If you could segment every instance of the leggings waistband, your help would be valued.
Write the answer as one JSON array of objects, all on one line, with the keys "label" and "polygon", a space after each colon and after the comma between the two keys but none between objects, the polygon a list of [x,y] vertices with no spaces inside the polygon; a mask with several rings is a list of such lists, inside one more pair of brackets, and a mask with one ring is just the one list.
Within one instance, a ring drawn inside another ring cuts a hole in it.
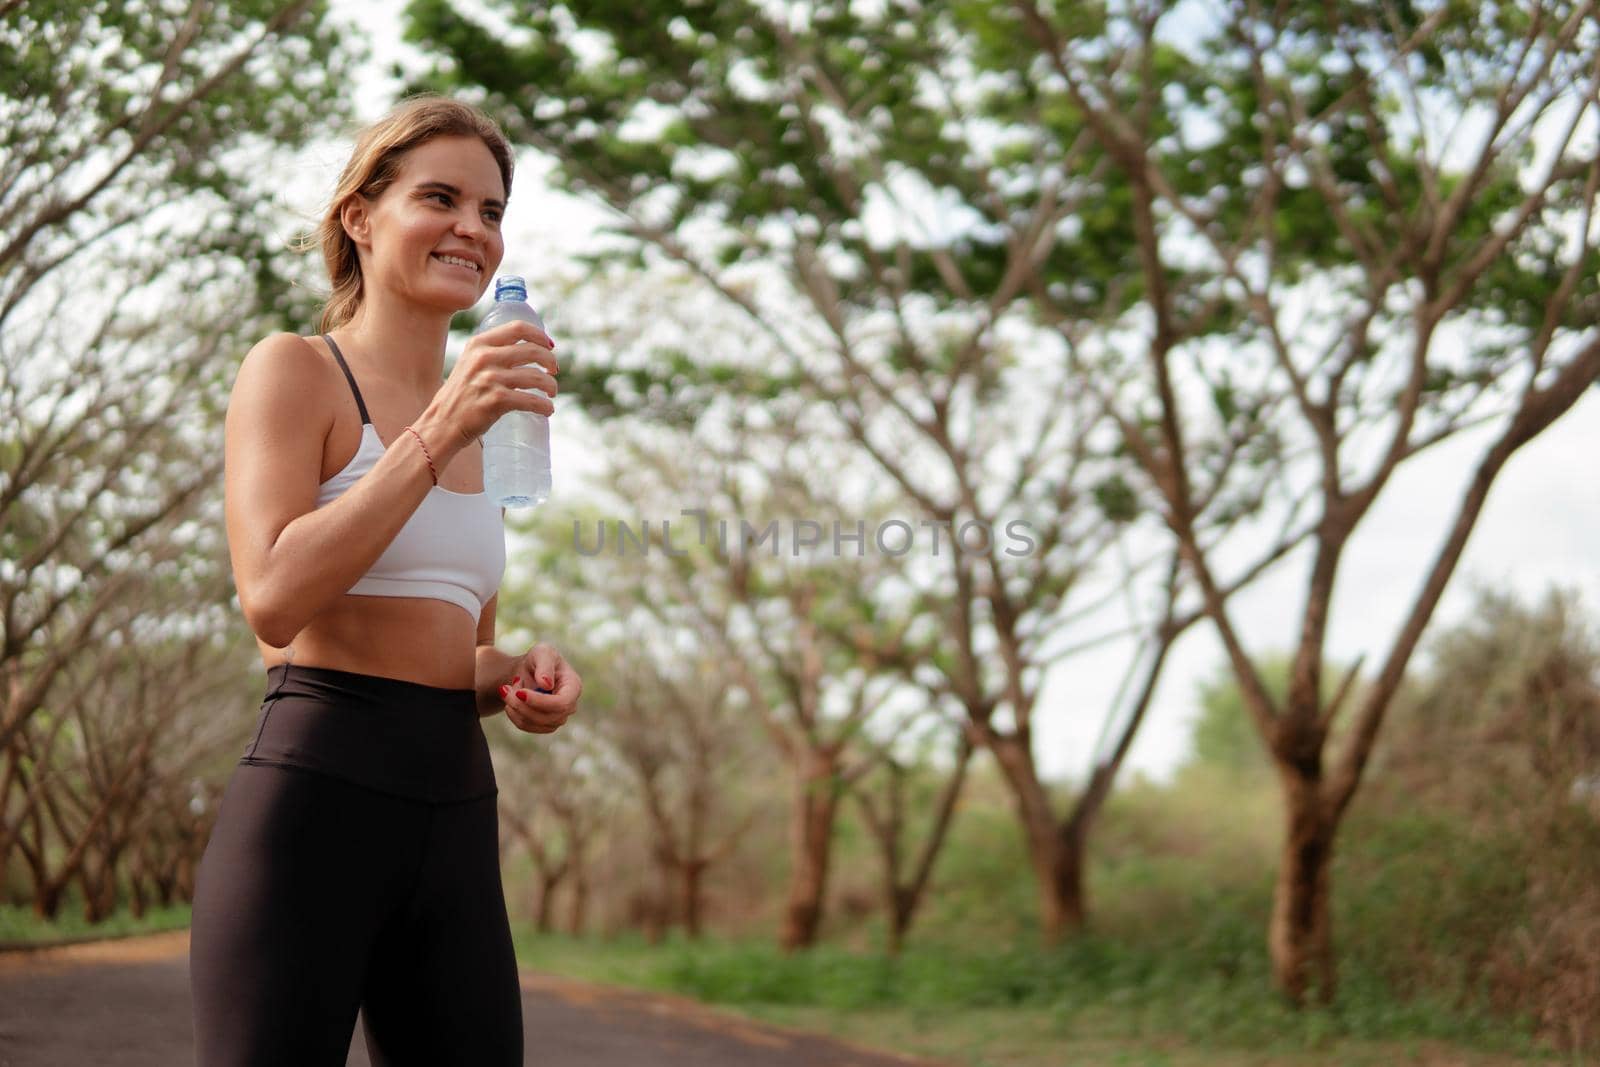
[{"label": "leggings waistband", "polygon": [[267,669],[268,685],[254,734],[239,762],[291,766],[322,773],[386,792],[429,802],[454,802],[475,799],[496,792],[491,760],[477,712],[473,689],[436,687],[415,682],[324,667],[282,663]]}]

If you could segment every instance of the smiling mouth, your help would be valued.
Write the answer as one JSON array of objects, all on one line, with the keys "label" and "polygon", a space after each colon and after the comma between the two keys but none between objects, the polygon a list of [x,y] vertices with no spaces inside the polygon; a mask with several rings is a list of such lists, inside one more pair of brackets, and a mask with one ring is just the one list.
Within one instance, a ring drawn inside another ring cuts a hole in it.
[{"label": "smiling mouth", "polygon": [[432,254],[432,258],[450,266],[454,266],[471,271],[475,275],[481,273],[481,268],[468,260],[453,256],[437,254]]}]

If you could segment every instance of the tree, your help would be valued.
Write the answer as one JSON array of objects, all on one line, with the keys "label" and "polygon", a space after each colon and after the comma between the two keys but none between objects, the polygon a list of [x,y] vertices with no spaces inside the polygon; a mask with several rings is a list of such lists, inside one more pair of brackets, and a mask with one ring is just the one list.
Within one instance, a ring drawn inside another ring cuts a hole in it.
[{"label": "tree", "polygon": [[[943,769],[923,749],[915,761],[889,756],[881,762],[883,786],[875,793],[870,778],[857,785],[853,793],[881,857],[888,954],[899,955],[930,882],[934,866],[942,848],[960,798],[974,747],[964,730],[945,728],[956,737],[951,768]],[[913,798],[912,810],[929,810],[921,841],[909,863],[905,849],[914,842],[913,817],[908,815],[907,792]]]},{"label": "tree", "polygon": [[[57,310],[28,304],[51,296],[74,298],[79,343],[87,337],[95,317],[84,314],[82,285],[57,286],[54,295],[41,293],[70,266],[83,275],[88,255],[97,270],[130,269],[118,282],[152,284],[151,261],[179,287],[215,274],[219,259],[236,258],[281,311],[288,293],[279,258],[271,254],[272,202],[251,166],[282,147],[298,145],[322,122],[337,121],[346,113],[339,91],[348,67],[321,0],[154,3],[147,0],[33,0],[0,8],[0,106],[5,120],[0,156],[0,326],[15,325],[14,315]],[[26,349],[13,343],[7,355],[21,359]],[[182,297],[175,286],[162,295]]]},{"label": "tree", "polygon": [[741,717],[745,708],[731,699],[733,686],[710,658],[676,669],[650,665],[642,656],[625,665],[618,659],[617,664],[628,676],[614,681],[615,698],[608,707],[599,733],[634,779],[651,833],[653,854],[663,874],[664,897],[677,899],[677,910],[689,938],[699,938],[704,930],[706,876],[734,851],[749,828],[755,808],[740,813],[735,777],[749,766],[749,737]]},{"label": "tree", "polygon": [[[1257,775],[1271,770],[1271,761],[1261,745],[1247,709],[1246,699],[1231,666],[1224,662],[1216,675],[1202,684],[1199,695],[1201,711],[1194,725],[1189,766],[1208,768],[1232,777]],[[1292,666],[1292,658],[1280,652],[1269,652],[1256,663],[1256,671],[1267,691],[1276,700],[1283,700],[1288,692]],[[1324,680],[1325,690],[1322,699],[1332,699],[1331,685],[1334,679],[1346,677],[1350,670],[1349,665],[1336,666]]]},{"label": "tree", "polygon": [[530,911],[537,930],[544,934],[554,930],[556,894],[564,884],[574,885],[571,933],[581,933],[587,861],[593,833],[607,807],[594,789],[592,742],[585,731],[566,737],[514,736],[497,731],[495,749],[503,757],[497,761],[496,776],[500,789],[499,815],[511,838],[522,844],[533,868],[535,894]]},{"label": "tree", "polygon": [[[936,520],[991,519],[1012,503],[1063,531],[1054,578],[1030,582],[1000,559],[949,575],[984,592],[950,601],[955,612],[981,605],[953,635],[970,664],[951,682],[975,695],[968,713],[1007,771],[1029,839],[1047,930],[1071,925],[1088,803],[1062,824],[1030,785],[1033,677],[1056,658],[1027,639],[1075,616],[1065,597],[1096,571],[1099,518],[1118,516],[1110,541],[1154,519],[1178,567],[1154,566],[1142,618],[1158,651],[1192,613],[1178,595],[1190,588],[1223,644],[1284,787],[1289,825],[1268,939],[1277,984],[1292,1001],[1335,993],[1329,858],[1389,703],[1496,478],[1514,452],[1568,409],[1600,373],[1592,206],[1600,177],[1593,135],[1596,24],[1593,2],[1451,5],[1201,3],[840,5],[573,6],[524,14],[513,39],[494,34],[440,0],[413,0],[411,34],[449,58],[433,83],[481,90],[520,139],[559,158],[567,184],[612,206],[635,261],[680,263],[766,330],[784,373],[830,408],[842,430]],[[1375,650],[1372,683],[1356,693],[1354,668],[1325,691],[1325,636],[1349,540],[1402,464],[1472,429],[1484,445],[1396,637]],[[1228,607],[1229,594],[1301,541],[1305,598],[1287,697],[1271,699]],[[1133,694],[1148,692],[1163,658],[1154,653]],[[1327,745],[1340,709],[1353,709],[1336,751]],[[1004,663],[1001,685],[984,684],[990,654]],[[694,383],[693,361],[677,361],[674,378]],[[1082,429],[1112,425],[1115,443]]]},{"label": "tree", "polygon": [[[579,377],[589,409],[693,421],[720,397],[755,406],[801,397],[811,403],[805,417],[784,404],[773,425],[845,440],[944,552],[918,580],[922,612],[941,621],[942,631],[907,644],[895,630],[904,618],[829,636],[910,674],[937,700],[957,699],[979,744],[997,756],[1012,794],[1038,888],[1043,935],[1051,941],[1084,922],[1084,858],[1090,831],[1143,719],[1171,646],[1200,615],[1183,607],[1171,553],[1145,544],[1122,560],[1114,549],[1149,519],[1132,509],[1114,433],[1057,345],[1033,346],[1032,287],[1062,289],[1090,321],[1125,308],[1132,296],[1118,278],[1135,267],[1128,221],[1102,204],[1108,159],[1049,101],[1031,101],[1001,142],[968,85],[975,68],[963,8],[893,4],[876,11],[816,5],[782,18],[760,3],[542,8],[489,4],[518,34],[502,35],[442,0],[415,0],[407,34],[444,60],[419,86],[480,93],[517,140],[549,153],[566,188],[592,196],[617,213],[612,253],[593,256],[694,278],[745,326],[710,354],[645,337],[649,362],[623,360]],[[1039,773],[1034,738],[1038,715],[1102,714],[1109,724],[1086,785],[1063,814]],[[1039,707],[1041,679],[1070,656],[1118,636],[1132,638],[1130,680],[1115,707]],[[1038,535],[1024,551],[1000,534],[1018,520]],[[1110,621],[1128,596],[1132,616]]]},{"label": "tree", "polygon": [[[619,866],[630,875],[644,870],[655,882],[635,889],[633,914],[656,939],[676,918],[693,938],[702,934],[715,869],[737,851],[758,811],[750,799],[746,771],[760,759],[760,742],[745,703],[736,700],[731,672],[716,660],[717,649],[699,647],[684,619],[657,614],[652,560],[578,551],[589,539],[579,531],[587,509],[578,508],[573,518],[543,508],[512,528],[531,537],[532,552],[513,552],[518,565],[501,589],[503,619],[528,623],[539,638],[556,643],[585,676],[584,712],[563,731],[569,738],[510,737],[495,741],[496,749],[524,766],[546,766],[552,757],[541,749],[566,749],[572,753],[559,775],[536,773],[526,787],[539,797],[533,820],[513,811],[507,820],[552,888],[571,877],[575,927],[579,926],[588,876],[586,840],[603,825],[613,844],[626,838],[612,813],[629,815],[652,862],[647,868],[630,853]],[[551,821],[565,827],[564,845],[556,844]],[[631,785],[619,795],[615,787],[619,780]],[[626,802],[606,803],[606,796],[625,797]]]},{"label": "tree", "polygon": [[[831,636],[819,619],[832,616],[850,617],[860,604],[863,569],[803,559],[776,515],[816,515],[824,504],[805,484],[800,469],[833,469],[798,444],[788,464],[774,460],[775,478],[751,491],[741,486],[740,456],[755,444],[749,436],[719,447],[702,440],[663,447],[659,434],[648,440],[636,430],[611,434],[611,482],[619,500],[639,506],[694,501],[702,512],[677,525],[641,523],[628,550],[619,526],[614,560],[596,543],[597,584],[627,583],[629,601],[655,621],[670,656],[711,656],[743,698],[739,709],[759,724],[789,777],[789,881],[778,942],[788,951],[810,947],[819,939],[832,864],[835,825],[851,784],[872,768],[880,754],[860,741],[894,679],[855,662],[852,646]],[[726,543],[714,514],[731,514],[754,523],[770,553],[749,542],[745,530],[735,529]],[[695,641],[688,649],[670,638]]]},{"label": "tree", "polygon": [[0,553],[9,563],[0,581],[0,750],[17,742],[32,716],[69,698],[59,691],[73,658],[108,635],[127,608],[204,620],[205,604],[127,602],[149,589],[142,576],[218,566],[221,522],[215,507],[221,464],[217,442],[230,356],[293,312],[284,254],[270,239],[274,218],[266,167],[326,119],[344,115],[340,81],[346,67],[318,0],[159,4],[143,0],[70,3],[43,0],[0,9],[0,486]]},{"label": "tree", "polygon": [[[1082,335],[1074,303],[1036,285],[1038,311],[1060,326],[1138,466],[1141,505],[1161,514],[1197,587],[1283,786],[1288,822],[1269,934],[1275,980],[1291,1001],[1335,995],[1330,866],[1337,830],[1357,791],[1388,709],[1495,481],[1514,452],[1566,412],[1600,375],[1599,278],[1592,211],[1600,179],[1600,144],[1593,135],[1600,56],[1593,3],[1423,5],[1222,3],[1175,27],[1164,4],[1137,4],[1061,14],[1022,1],[985,11],[982,39],[1028,61],[1019,93],[1050,93],[1105,153],[1129,218],[1131,284],[1142,292],[1115,347]],[[1326,634],[1340,593],[1340,566],[1359,527],[1405,463],[1473,428],[1479,452],[1463,488],[1440,522],[1441,538],[1394,635],[1373,642],[1370,685],[1353,687],[1361,660],[1336,679],[1325,654]],[[1226,602],[1223,563],[1245,550],[1209,539],[1196,524],[1218,510],[1244,506],[1269,514],[1309,503],[1317,515],[1300,573],[1304,597],[1287,693],[1274,698]],[[1235,457],[1265,454],[1286,459],[1265,476]],[[1229,346],[1209,343],[1219,317],[1231,321]]]},{"label": "tree", "polygon": [[[191,810],[194,780],[220,755],[240,744],[241,718],[224,712],[239,705],[240,652],[210,633],[162,634],[160,618],[137,609],[138,596],[130,596],[103,631],[101,641],[71,657],[60,693],[21,725],[0,766],[0,867],[19,854],[33,881],[32,904],[39,916],[54,918],[71,883],[81,885],[86,919],[92,923],[107,918],[124,888],[139,899],[145,881],[154,881],[157,895],[168,902],[181,890],[192,888],[187,872],[198,858],[205,836],[191,831],[203,813]],[[159,596],[164,590],[145,588],[145,596]],[[146,842],[153,829],[164,841]]]}]

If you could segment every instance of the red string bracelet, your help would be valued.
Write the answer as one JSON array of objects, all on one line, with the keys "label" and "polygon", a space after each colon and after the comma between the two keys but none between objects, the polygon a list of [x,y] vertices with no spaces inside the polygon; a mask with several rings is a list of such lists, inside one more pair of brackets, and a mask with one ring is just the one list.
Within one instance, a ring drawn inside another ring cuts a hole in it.
[{"label": "red string bracelet", "polygon": [[438,481],[438,476],[430,453],[420,435],[412,426],[408,425],[403,428],[404,430],[411,433],[416,439],[423,452],[432,476],[433,484],[437,487]]}]

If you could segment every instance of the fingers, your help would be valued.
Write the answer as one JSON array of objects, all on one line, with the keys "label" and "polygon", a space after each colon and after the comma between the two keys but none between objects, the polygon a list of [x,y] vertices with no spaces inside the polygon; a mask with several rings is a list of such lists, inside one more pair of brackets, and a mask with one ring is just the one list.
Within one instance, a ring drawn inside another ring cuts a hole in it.
[{"label": "fingers", "polygon": [[507,410],[517,410],[533,412],[547,417],[554,414],[554,404],[550,398],[539,392],[527,392],[514,390],[510,394],[511,402]]},{"label": "fingers", "polygon": [[519,320],[514,320],[499,325],[473,338],[488,347],[495,348],[514,346],[520,341],[551,349],[555,347],[554,342],[545,331],[532,323]]},{"label": "fingers", "polygon": [[557,684],[554,691],[554,695],[568,701],[575,707],[583,688],[581,676],[562,658],[557,668],[555,680]]},{"label": "fingers", "polygon": [[560,391],[555,375],[555,360],[543,350],[534,349],[531,345],[514,346],[522,350],[515,355],[518,366],[496,373],[498,380],[509,389],[517,391],[508,395],[511,409],[532,411],[547,416],[554,413],[553,397]]},{"label": "fingers", "polygon": [[501,696],[505,703],[507,715],[520,730],[536,733],[550,733],[559,728],[575,713],[578,699],[582,691],[582,679],[552,645],[540,643],[531,647],[523,658],[513,684],[501,688]]},{"label": "fingers", "polygon": [[564,725],[575,709],[572,703],[557,694],[544,694],[523,688],[508,691],[505,703],[507,715],[518,728],[528,732],[541,733],[550,733]]},{"label": "fingers", "polygon": [[494,397],[495,417],[508,410],[530,411],[548,417],[554,413],[553,397],[560,391],[556,378],[560,368],[553,352],[554,343],[544,331],[530,323],[512,320],[472,338],[469,347],[477,372],[507,390]]},{"label": "fingers", "polygon": [[536,687],[552,693],[555,689],[559,669],[564,663],[564,659],[554,647],[546,643],[539,643],[532,646],[524,658],[524,664],[530,672],[529,677]]},{"label": "fingers", "polygon": [[504,380],[507,385],[520,389],[536,388],[553,397],[558,391],[559,385],[555,377],[542,368],[535,366],[515,368],[504,373]]},{"label": "fingers", "polygon": [[497,379],[504,387],[504,391],[497,394],[499,402],[505,405],[501,410],[518,410],[531,411],[548,416],[554,412],[553,396],[559,391],[559,385],[555,379],[537,367],[529,367],[497,372]]},{"label": "fingers", "polygon": [[551,399],[542,393],[514,390],[509,394],[512,400],[508,410],[516,410],[529,411],[548,417],[554,413],[554,405]]},{"label": "fingers", "polygon": [[513,367],[536,366],[552,376],[559,372],[558,362],[553,352],[553,346],[530,342],[530,343],[488,347],[482,350],[485,356],[490,363],[500,366]]}]

